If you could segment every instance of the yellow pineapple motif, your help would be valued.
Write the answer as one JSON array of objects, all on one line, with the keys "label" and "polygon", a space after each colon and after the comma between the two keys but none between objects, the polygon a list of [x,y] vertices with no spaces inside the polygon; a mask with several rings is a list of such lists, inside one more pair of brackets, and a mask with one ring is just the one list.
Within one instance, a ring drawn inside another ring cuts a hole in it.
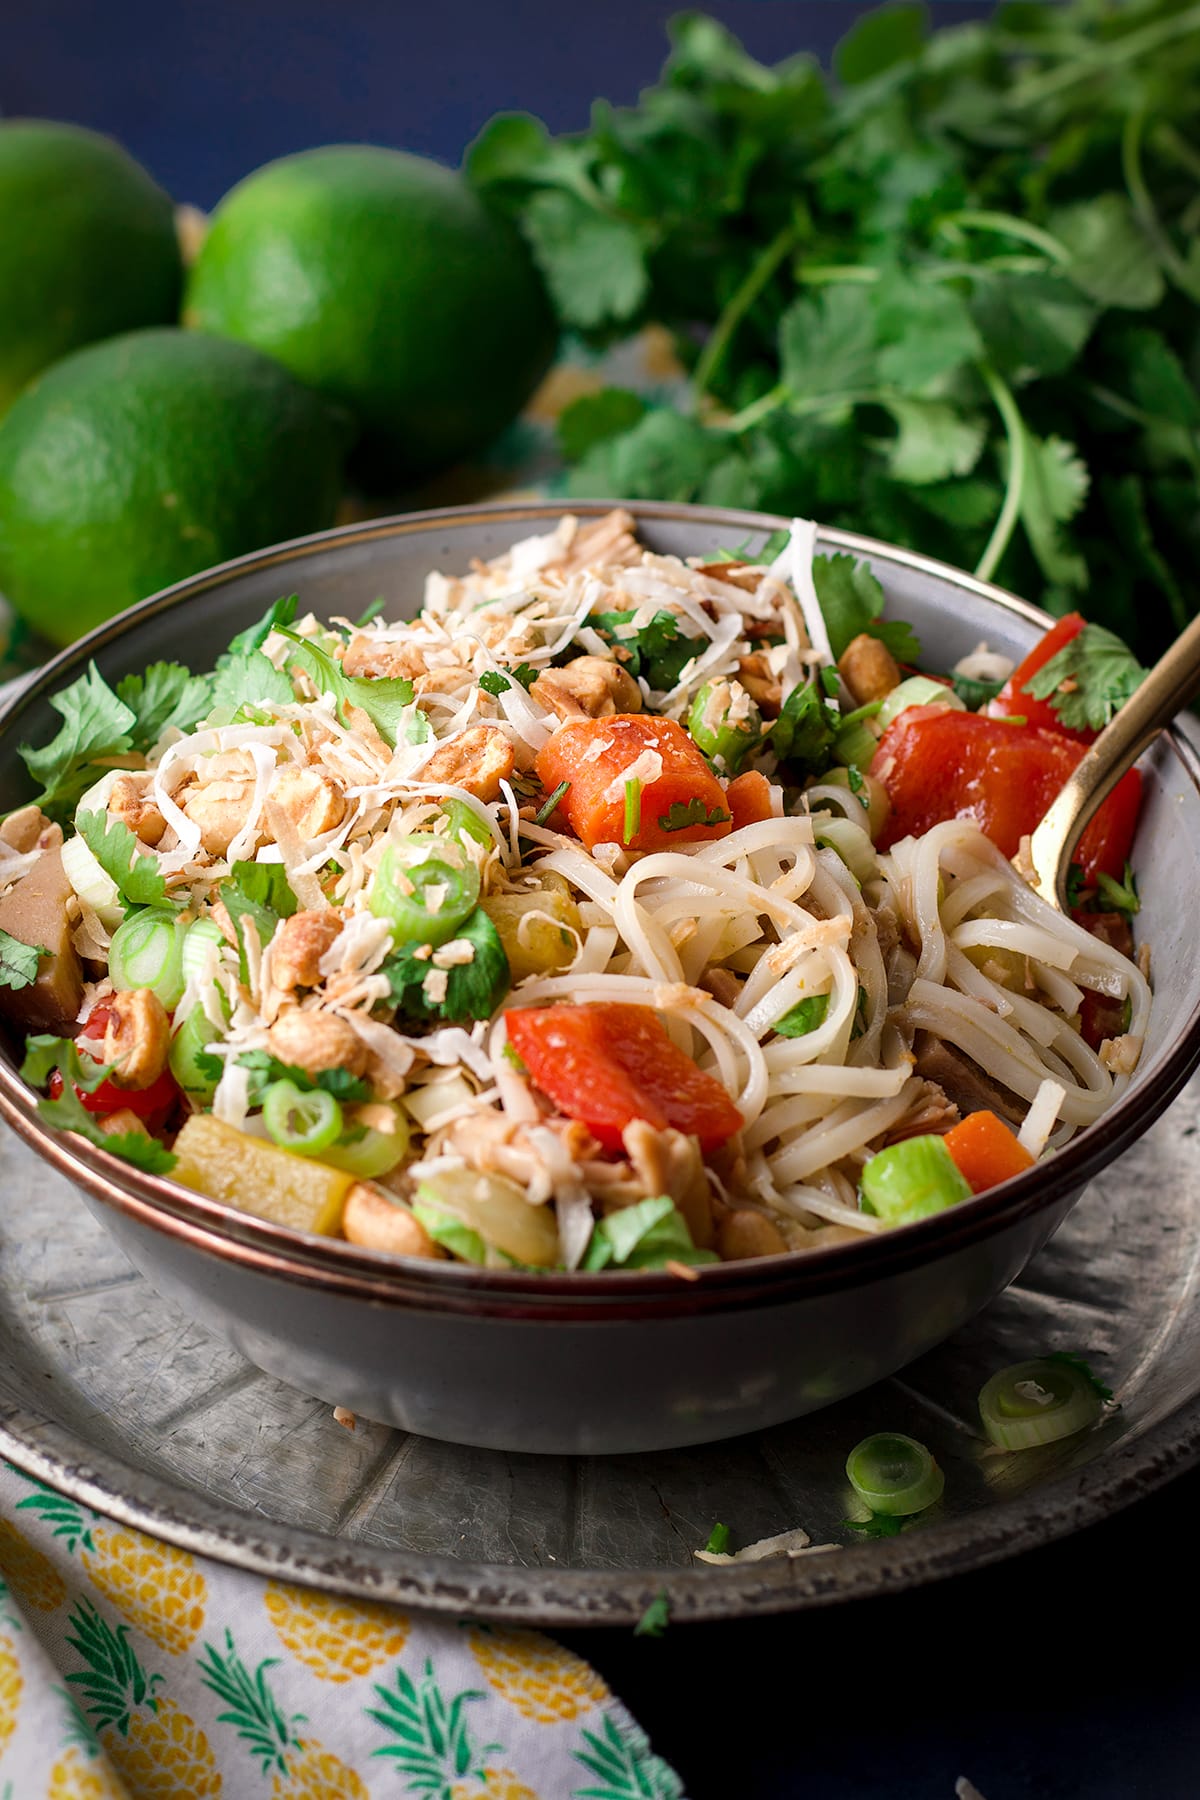
[{"label": "yellow pineapple motif", "polygon": [[46,1800],[124,1800],[124,1792],[115,1785],[104,1762],[98,1761],[91,1763],[85,1760],[79,1749],[72,1747],[54,1765],[51,1771]]},{"label": "yellow pineapple motif", "polygon": [[272,1581],[266,1589],[265,1608],[285,1648],[321,1679],[340,1684],[369,1674],[381,1664],[401,1654],[411,1629],[406,1616],[389,1607],[368,1601],[346,1602],[326,1593]]},{"label": "yellow pineapple motif", "polygon": [[8,1639],[0,1637],[0,1756],[4,1753],[16,1727],[23,1680],[18,1660]]},{"label": "yellow pineapple motif", "polygon": [[288,1755],[288,1777],[276,1774],[272,1788],[273,1800],[370,1800],[369,1792],[357,1774],[331,1752],[327,1751],[315,1740],[307,1738],[296,1742],[301,1755]]},{"label": "yellow pineapple motif", "polygon": [[469,1628],[466,1635],[488,1685],[527,1717],[544,1724],[571,1721],[607,1696],[608,1688],[596,1671],[574,1654],[535,1631],[482,1625]]},{"label": "yellow pineapple motif", "polygon": [[539,1800],[538,1795],[526,1785],[510,1769],[489,1767],[482,1771],[485,1786],[478,1786],[473,1781],[458,1783],[451,1790],[451,1800]]},{"label": "yellow pineapple motif", "polygon": [[203,1624],[207,1599],[206,1583],[191,1554],[165,1543],[158,1542],[133,1529],[98,1526],[89,1533],[95,1549],[83,1548],[82,1560],[92,1579],[119,1612],[162,1648],[177,1656],[190,1648]]},{"label": "yellow pineapple motif", "polygon": [[204,1732],[167,1697],[157,1700],[157,1711],[140,1711],[132,1716],[126,1738],[110,1726],[103,1731],[101,1741],[117,1772],[139,1800],[214,1800],[222,1791],[222,1779]]},{"label": "yellow pineapple motif", "polygon": [[8,1521],[0,1518],[0,1571],[23,1604],[35,1610],[46,1612],[54,1611],[65,1602],[67,1592],[66,1585],[51,1562]]}]

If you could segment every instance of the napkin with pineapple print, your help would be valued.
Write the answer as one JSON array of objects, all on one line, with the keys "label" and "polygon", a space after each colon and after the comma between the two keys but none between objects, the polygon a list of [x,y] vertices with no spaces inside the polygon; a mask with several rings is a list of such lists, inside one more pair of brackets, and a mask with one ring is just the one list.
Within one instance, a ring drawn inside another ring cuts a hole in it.
[{"label": "napkin with pineapple print", "polygon": [[0,1800],[373,1800],[412,1795],[427,1800],[683,1800],[680,1783],[590,1665],[539,1633],[465,1620],[457,1623],[257,1578],[142,1535],[0,1463]]}]

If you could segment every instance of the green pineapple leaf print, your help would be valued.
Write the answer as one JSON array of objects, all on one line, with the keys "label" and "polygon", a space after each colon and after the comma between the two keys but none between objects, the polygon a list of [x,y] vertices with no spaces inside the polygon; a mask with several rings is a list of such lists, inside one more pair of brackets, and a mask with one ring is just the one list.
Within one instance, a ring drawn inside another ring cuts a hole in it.
[{"label": "green pineapple leaf print", "polygon": [[151,1711],[158,1711],[153,1689],[164,1679],[160,1674],[147,1676],[129,1642],[129,1626],[122,1624],[114,1632],[86,1595],[78,1600],[70,1619],[76,1635],[66,1634],[66,1640],[88,1666],[66,1676],[67,1682],[78,1685],[88,1701],[86,1709],[100,1728],[114,1724],[122,1737],[128,1734],[132,1710],[145,1703]]},{"label": "green pineapple leaf print", "polygon": [[80,1749],[89,1760],[98,1754],[101,1748],[95,1729],[76,1696],[63,1687],[55,1687],[54,1692],[63,1703],[67,1718],[63,1741],[64,1747],[74,1746]]},{"label": "green pineapple leaf print", "polygon": [[301,1748],[294,1727],[306,1721],[306,1715],[297,1712],[289,1721],[282,1712],[266,1680],[267,1671],[278,1664],[279,1658],[264,1658],[252,1677],[237,1651],[231,1632],[226,1628],[224,1655],[211,1644],[205,1644],[204,1653],[197,1661],[201,1681],[223,1701],[229,1710],[217,1715],[218,1722],[232,1724],[259,1764],[264,1777],[272,1767],[285,1777],[290,1772],[285,1753]]},{"label": "green pineapple leaf print", "polygon": [[467,1775],[486,1784],[485,1759],[503,1747],[496,1743],[475,1747],[465,1719],[466,1702],[485,1698],[479,1690],[462,1690],[448,1705],[435,1676],[432,1662],[427,1658],[421,1682],[416,1685],[400,1664],[393,1671],[394,1688],[374,1687],[383,1709],[366,1709],[368,1714],[400,1741],[376,1748],[373,1755],[392,1759],[406,1778],[406,1793],[430,1796],[430,1800],[451,1800],[453,1784]]},{"label": "green pineapple leaf print", "polygon": [[571,1800],[680,1800],[682,1788],[678,1778],[665,1762],[651,1752],[646,1736],[635,1726],[622,1732],[610,1714],[605,1713],[600,1734],[584,1729],[581,1737],[587,1748],[577,1749],[573,1754],[603,1785],[574,1789]]},{"label": "green pineapple leaf print", "polygon": [[[22,1479],[31,1485],[34,1491],[17,1502],[16,1510],[31,1510],[52,1528],[54,1536],[63,1539],[69,1552],[73,1555],[79,1543],[89,1550],[95,1550],[85,1510],[78,1503],[48,1487],[28,1474],[18,1470]],[[91,1518],[98,1517],[93,1511]]]}]

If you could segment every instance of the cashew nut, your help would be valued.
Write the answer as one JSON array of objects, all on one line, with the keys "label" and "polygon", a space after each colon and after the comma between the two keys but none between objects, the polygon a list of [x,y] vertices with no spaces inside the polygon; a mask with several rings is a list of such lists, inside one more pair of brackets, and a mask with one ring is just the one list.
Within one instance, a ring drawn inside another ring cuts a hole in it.
[{"label": "cashew nut", "polygon": [[242,829],[248,816],[255,783],[255,771],[252,759],[244,749],[215,753],[204,765],[204,779],[187,783],[176,796],[180,808],[199,827],[204,850],[214,856],[224,856],[233,840]]},{"label": "cashew nut", "polygon": [[302,841],[308,842],[339,825],[345,815],[346,805],[343,795],[331,780],[314,769],[289,764],[280,770],[273,781],[270,793],[271,805],[284,815]]},{"label": "cashew nut", "polygon": [[130,1089],[146,1089],[162,1074],[167,1062],[170,1037],[170,1022],[165,1007],[150,988],[115,992],[105,1003],[109,1011],[97,1060],[111,1066],[109,1078],[119,1087]]},{"label": "cashew nut", "polygon": [[319,961],[337,938],[342,928],[342,918],[333,910],[305,910],[283,920],[271,941],[271,978],[278,987],[285,990],[315,986],[319,979]]},{"label": "cashew nut", "polygon": [[741,1260],[783,1253],[788,1249],[787,1242],[773,1222],[760,1212],[747,1208],[740,1208],[728,1213],[717,1228],[716,1247],[723,1261]]},{"label": "cashew nut", "polygon": [[351,639],[343,657],[343,669],[347,675],[375,678],[413,678],[424,674],[426,670],[425,657],[418,646],[360,632]]},{"label": "cashew nut", "polygon": [[356,1183],[350,1189],[345,1199],[342,1218],[342,1231],[347,1240],[363,1247],[395,1255],[435,1259],[443,1255],[415,1216],[403,1206],[385,1196],[368,1183]]},{"label": "cashew nut", "polygon": [[366,1067],[367,1051],[361,1040],[349,1024],[333,1013],[292,1007],[282,1013],[268,1033],[271,1052],[282,1061],[300,1067],[311,1075],[327,1069],[341,1068],[355,1076],[363,1076]]},{"label": "cashew nut", "polygon": [[159,843],[166,829],[165,819],[148,793],[152,779],[150,775],[129,774],[118,777],[109,794],[108,809],[109,814],[124,823],[141,842],[153,847]]},{"label": "cashew nut", "polygon": [[473,727],[441,745],[415,774],[418,781],[459,786],[482,800],[490,802],[500,797],[500,781],[510,778],[515,768],[515,754],[507,736],[497,727],[483,725]]},{"label": "cashew nut", "polygon": [[596,656],[586,655],[574,659],[563,667],[546,670],[531,685],[530,692],[539,703],[551,710],[562,720],[586,717],[597,718],[642,711],[642,696],[636,681],[618,662]]}]

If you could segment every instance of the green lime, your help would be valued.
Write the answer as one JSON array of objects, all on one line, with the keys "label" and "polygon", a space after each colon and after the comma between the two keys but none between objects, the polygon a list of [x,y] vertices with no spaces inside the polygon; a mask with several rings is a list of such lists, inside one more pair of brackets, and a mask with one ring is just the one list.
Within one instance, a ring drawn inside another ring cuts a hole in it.
[{"label": "green lime", "polygon": [[68,356],[25,390],[0,424],[0,588],[20,615],[56,643],[66,643],[132,603],[202,569],[265,545],[325,527],[331,522],[339,495],[341,460],[351,433],[344,411],[302,386],[276,362],[244,346],[169,327],[118,336]]},{"label": "green lime", "polygon": [[275,356],[303,381],[350,405],[365,432],[359,462],[367,483],[399,482],[428,474],[484,446],[517,414],[554,355],[555,329],[541,282],[516,231],[492,213],[459,174],[416,156],[382,148],[339,146],[309,151],[269,164],[244,180],[222,201],[188,280],[184,323],[254,345]]},{"label": "green lime", "polygon": [[0,121],[0,417],[33,376],[69,352],[91,342],[139,327],[176,321],[183,275],[171,199],[114,141],[90,131],[52,121]]}]

